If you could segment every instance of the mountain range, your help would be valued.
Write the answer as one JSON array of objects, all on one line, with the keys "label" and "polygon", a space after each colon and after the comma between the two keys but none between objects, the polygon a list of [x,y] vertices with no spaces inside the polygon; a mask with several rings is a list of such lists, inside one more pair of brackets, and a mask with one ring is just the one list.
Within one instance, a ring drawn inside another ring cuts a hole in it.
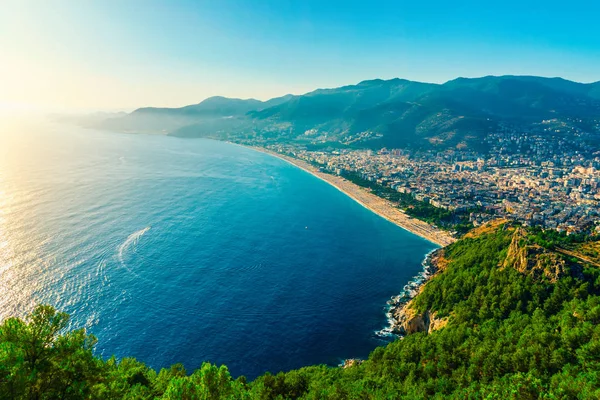
[{"label": "mountain range", "polygon": [[481,148],[485,136],[501,127],[526,130],[536,129],[542,121],[550,121],[576,129],[589,129],[600,121],[600,82],[586,84],[573,82],[560,78],[546,78],[530,76],[488,76],[480,78],[460,78],[441,84],[423,83],[400,79],[363,81],[357,84],[330,89],[320,89],[301,95],[287,95],[266,101],[212,97],[197,104],[178,108],[140,108],[129,114],[101,121],[95,127],[133,133],[160,133],[182,137],[206,137],[229,140],[246,139],[268,142],[296,142],[300,144],[320,144],[366,148],[394,147]]}]

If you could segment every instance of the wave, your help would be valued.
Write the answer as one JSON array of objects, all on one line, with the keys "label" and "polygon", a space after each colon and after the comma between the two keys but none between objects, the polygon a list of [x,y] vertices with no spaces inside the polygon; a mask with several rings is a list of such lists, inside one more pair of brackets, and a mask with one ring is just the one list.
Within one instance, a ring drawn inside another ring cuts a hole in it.
[{"label": "wave", "polygon": [[423,270],[416,275],[405,285],[400,293],[387,301],[386,310],[387,326],[378,331],[375,332],[375,335],[381,338],[394,338],[399,336],[394,331],[396,323],[394,316],[394,311],[407,303],[415,297],[419,292],[421,287],[432,277],[435,272],[435,268],[430,262],[432,254],[438,249],[434,249],[428,253],[422,262]]}]

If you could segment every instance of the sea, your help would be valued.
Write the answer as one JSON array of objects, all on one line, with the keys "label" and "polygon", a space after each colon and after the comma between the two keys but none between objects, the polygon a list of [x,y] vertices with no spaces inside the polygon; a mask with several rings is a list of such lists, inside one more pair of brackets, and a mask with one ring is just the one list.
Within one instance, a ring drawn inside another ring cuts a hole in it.
[{"label": "sea", "polygon": [[25,315],[38,304],[50,304],[71,315],[70,328],[84,328],[99,339],[94,352],[103,357],[134,357],[157,370],[180,362],[190,371],[207,361],[228,367],[233,376],[244,375],[251,379],[267,371],[275,373],[314,364],[338,365],[345,358],[366,358],[371,351],[392,339],[375,334],[386,326],[386,302],[422,271],[423,257],[437,246],[382,219],[326,183],[278,158],[230,143],[201,139],[181,139],[159,135],[140,135],[105,132],[54,123],[30,124],[0,128],[0,319]]}]

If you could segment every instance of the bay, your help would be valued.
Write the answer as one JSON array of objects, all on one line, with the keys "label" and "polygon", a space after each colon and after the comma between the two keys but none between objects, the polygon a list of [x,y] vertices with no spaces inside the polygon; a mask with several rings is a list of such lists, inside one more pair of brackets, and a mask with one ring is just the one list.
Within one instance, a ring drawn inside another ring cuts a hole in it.
[{"label": "bay", "polygon": [[181,361],[189,371],[207,361],[227,365],[234,376],[245,375],[252,378],[266,371],[276,372],[315,364],[337,365],[343,358],[366,357],[375,347],[386,343],[374,333],[386,325],[385,303],[419,272],[424,255],[436,246],[380,218],[324,182],[277,158],[235,145],[203,139],[189,140],[160,136],[116,134],[58,125],[36,125],[23,128],[14,127],[0,131],[0,318],[22,315],[40,303],[49,303],[72,315],[72,328],[84,327],[99,338],[96,351],[103,356],[132,356],[157,369]]}]

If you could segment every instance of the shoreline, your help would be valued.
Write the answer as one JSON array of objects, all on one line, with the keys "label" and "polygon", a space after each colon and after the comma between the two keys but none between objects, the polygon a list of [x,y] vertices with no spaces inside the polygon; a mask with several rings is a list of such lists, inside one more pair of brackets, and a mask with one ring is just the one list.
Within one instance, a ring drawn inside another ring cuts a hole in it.
[{"label": "shoreline", "polygon": [[391,337],[402,337],[406,335],[404,327],[404,317],[406,309],[414,298],[419,294],[427,283],[439,270],[434,260],[435,256],[441,251],[441,247],[428,252],[422,262],[423,269],[407,283],[399,294],[391,297],[386,304],[386,310],[387,326],[374,333],[381,338]]},{"label": "shoreline", "polygon": [[[386,326],[379,330],[374,332],[381,340],[389,340],[389,338],[402,337],[406,335],[404,327],[406,323],[406,309],[427,283],[439,270],[436,259],[444,247],[456,241],[457,239],[423,221],[408,216],[388,201],[351,182],[340,176],[334,175],[319,171],[316,167],[304,161],[260,147],[243,145],[231,143],[276,157],[300,169],[329,184],[370,211],[409,232],[440,246],[427,252],[421,263],[423,268],[405,284],[399,294],[392,296],[386,303],[385,314],[387,322]],[[359,359],[346,359],[340,365],[345,369],[363,361]]]},{"label": "shoreline", "polygon": [[315,177],[329,184],[370,211],[409,232],[427,240],[439,246],[444,247],[456,241],[456,240],[445,232],[421,220],[408,216],[388,201],[351,182],[340,176],[334,175],[319,171],[317,168],[304,161],[260,147],[240,145],[278,158],[309,173]]}]

